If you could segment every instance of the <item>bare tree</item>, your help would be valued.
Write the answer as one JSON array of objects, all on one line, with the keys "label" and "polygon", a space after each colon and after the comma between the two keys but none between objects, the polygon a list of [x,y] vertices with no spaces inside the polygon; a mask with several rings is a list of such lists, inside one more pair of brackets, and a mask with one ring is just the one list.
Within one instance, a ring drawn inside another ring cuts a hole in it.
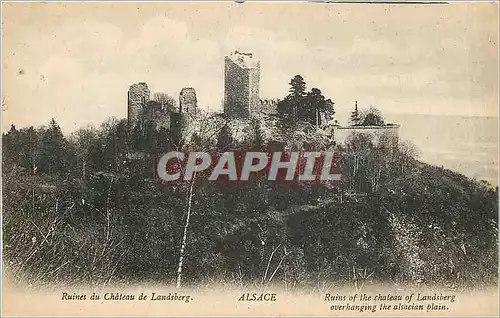
[{"label": "bare tree", "polygon": [[[176,147],[179,148],[190,140],[192,135],[196,133],[200,138],[201,142],[209,142],[217,133],[221,129],[219,121],[214,120],[212,116],[205,115],[201,115],[197,122],[185,123],[183,125],[181,135],[182,139]],[[190,182],[187,199],[187,208],[183,234],[179,255],[176,286],[177,289],[181,288],[183,264],[184,264],[184,257],[187,246],[187,241],[188,231],[193,209],[192,200],[196,190],[194,186],[197,171],[195,170]]]},{"label": "bare tree", "polygon": [[117,126],[119,122],[119,120],[115,117],[113,116],[109,118],[104,122],[100,125],[100,127],[99,131],[101,135],[106,135],[113,131]]},{"label": "bare tree", "polygon": [[368,110],[365,110],[361,112],[361,125],[364,126],[381,126],[385,125],[385,122],[382,114],[379,109],[376,108],[371,105]]},{"label": "bare tree", "polygon": [[77,155],[80,161],[82,169],[82,177],[85,177],[86,173],[86,164],[88,157],[90,148],[92,141],[96,138],[97,134],[97,130],[91,126],[86,127],[88,128],[82,128],[76,131],[71,134],[69,139],[72,144],[76,146],[77,151]]},{"label": "bare tree", "polygon": [[405,168],[408,167],[409,163],[413,160],[417,158],[419,155],[419,150],[418,148],[413,142],[409,141],[404,141],[399,144],[399,162],[401,170],[401,173],[403,173]]},{"label": "bare tree", "polygon": [[165,109],[169,111],[175,111],[176,109],[176,102],[174,98],[167,94],[162,92],[157,92],[153,94],[152,100],[159,103],[162,107],[164,109]]},{"label": "bare tree", "polygon": [[184,255],[186,247],[188,229],[190,221],[192,208],[192,199],[194,194],[193,192],[193,188],[196,176],[196,170],[192,178],[189,190],[187,212],[182,241],[180,251],[178,267],[177,274],[176,289],[180,289],[181,285],[182,270],[183,266]]},{"label": "bare tree", "polygon": [[352,163],[352,170],[349,182],[349,191],[357,190],[356,184],[357,186],[358,173],[361,167],[364,163],[365,158],[368,156],[373,142],[373,137],[370,135],[362,133],[352,133],[348,137],[346,143],[346,151],[347,157]]}]

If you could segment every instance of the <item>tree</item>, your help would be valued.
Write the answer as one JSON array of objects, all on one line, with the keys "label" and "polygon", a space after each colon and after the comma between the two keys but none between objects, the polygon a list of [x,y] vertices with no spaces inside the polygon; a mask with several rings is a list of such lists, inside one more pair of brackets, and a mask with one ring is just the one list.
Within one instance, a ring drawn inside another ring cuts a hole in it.
[{"label": "tree", "polygon": [[370,106],[370,108],[364,113],[362,117],[362,121],[361,125],[364,126],[384,126],[385,124],[384,119],[380,111],[376,108],[372,106]]},{"label": "tree", "polygon": [[299,75],[297,75],[288,82],[290,86],[289,93],[283,100],[279,100],[277,104],[277,111],[282,122],[295,124],[299,121],[304,121],[309,123],[318,127],[322,124],[322,117],[329,119],[327,120],[332,120],[335,113],[334,108],[334,102],[330,99],[326,99],[319,88],[312,88],[310,92],[306,92],[306,84],[303,77]]},{"label": "tree", "polygon": [[157,138],[157,144],[156,148],[161,152],[167,152],[171,147],[172,140],[171,139],[171,132],[167,129],[165,127],[161,127],[158,133]]},{"label": "tree", "polygon": [[288,117],[291,117],[294,123],[300,118],[299,111],[300,107],[304,105],[304,98],[306,94],[306,84],[302,76],[296,75],[289,82],[290,87],[289,91],[290,93],[288,96],[288,102],[290,103],[288,111],[292,111],[291,112]]},{"label": "tree", "polygon": [[294,118],[294,106],[290,96],[287,96],[287,97],[277,103],[277,111],[279,116],[283,122],[287,123],[291,122]]},{"label": "tree", "polygon": [[348,137],[345,143],[345,161],[344,165],[348,172],[348,187],[350,191],[358,191],[364,187],[366,175],[362,172],[366,167],[366,160],[370,155],[374,146],[373,136],[363,133],[357,133],[353,132]]},{"label": "tree", "polygon": [[36,173],[38,162],[39,152],[41,137],[32,126],[27,129],[21,129],[20,144],[22,148],[20,162],[22,166],[32,171],[32,173]]},{"label": "tree", "polygon": [[312,88],[310,92],[308,93],[306,98],[307,102],[305,103],[306,109],[304,109],[304,113],[301,117],[310,123],[316,125],[316,127],[321,126],[321,113],[325,112],[327,108],[326,100],[322,93],[320,89],[316,88]]},{"label": "tree", "polygon": [[413,142],[409,141],[404,141],[399,144],[398,150],[399,163],[401,171],[401,173],[404,173],[405,169],[406,168],[410,166],[413,160],[414,161],[419,155],[419,150],[418,148]]},{"label": "tree", "polygon": [[104,156],[103,146],[103,142],[102,138],[96,138],[92,140],[91,141],[88,151],[88,162],[87,167],[88,165],[89,170],[97,171],[104,170],[106,165],[105,161],[103,160]]},{"label": "tree", "polygon": [[329,121],[334,120],[335,110],[334,108],[335,104],[331,99],[326,99],[325,104],[325,119]]},{"label": "tree", "polygon": [[47,130],[43,136],[40,153],[40,161],[39,168],[41,172],[54,175],[63,175],[66,171],[66,163],[68,152],[68,146],[60,128],[56,121],[52,119]]},{"label": "tree", "polygon": [[77,164],[81,169],[81,175],[84,179],[88,170],[87,166],[89,158],[90,150],[92,143],[97,137],[97,131],[92,127],[87,128],[82,128],[78,130],[71,135],[70,141],[74,145],[76,152],[76,156]]},{"label": "tree", "polygon": [[352,126],[356,126],[361,124],[361,120],[362,120],[361,116],[358,110],[357,100],[355,103],[355,107],[353,112],[351,112],[350,120],[349,121]]},{"label": "tree", "polygon": [[11,124],[11,126],[8,132],[9,134],[13,134],[17,133],[17,130],[14,124]]},{"label": "tree", "polygon": [[233,145],[233,140],[231,132],[228,126],[224,125],[220,131],[218,135],[217,142],[217,148],[220,150],[224,151]]},{"label": "tree", "polygon": [[[129,132],[126,120],[118,120],[114,118],[111,118],[101,126],[100,142],[94,146],[101,147],[92,149],[92,154],[95,160],[101,161],[98,165],[109,171],[120,171],[123,163],[124,158],[129,150],[129,139],[132,139],[134,143],[133,146],[142,146],[143,139],[143,128],[139,125],[136,126],[132,132],[132,138],[129,138]],[[95,159],[95,155],[100,152],[102,157]]]},{"label": "tree", "polygon": [[306,84],[302,76],[297,75],[289,82],[290,88],[290,95],[292,115],[293,121],[296,122],[299,118],[299,114],[298,114],[300,107],[303,103],[303,98],[306,94],[305,92],[306,88]]},{"label": "tree", "polygon": [[298,98],[299,97],[305,96],[306,94],[305,89],[306,91],[306,84],[303,77],[300,75],[296,75],[291,79],[289,83],[290,87],[289,91],[292,97]]},{"label": "tree", "polygon": [[161,105],[162,109],[169,110],[167,111],[172,112],[176,111],[176,102],[174,98],[167,94],[162,92],[157,92],[153,94],[152,100],[159,103]]},{"label": "tree", "polygon": [[4,164],[6,163],[10,164],[14,164],[18,163],[18,155],[20,151],[20,142],[19,138],[20,132],[16,129],[15,125],[11,125],[10,129],[7,133],[2,135],[2,148],[3,160]]}]

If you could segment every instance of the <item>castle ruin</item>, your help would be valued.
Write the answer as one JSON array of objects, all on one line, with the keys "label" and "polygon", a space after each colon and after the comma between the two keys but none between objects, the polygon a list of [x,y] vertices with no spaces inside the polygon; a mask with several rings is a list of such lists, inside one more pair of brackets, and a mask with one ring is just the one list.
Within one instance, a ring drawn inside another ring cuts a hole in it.
[{"label": "castle ruin", "polygon": [[130,86],[128,92],[128,112],[127,116],[129,127],[131,130],[138,124],[143,106],[150,100],[150,91],[147,84],[144,82],[139,82]]},{"label": "castle ruin", "polygon": [[192,117],[196,116],[197,110],[197,101],[196,92],[194,88],[188,87],[182,89],[179,95],[179,112]]},{"label": "castle ruin", "polygon": [[250,118],[254,117],[258,114],[260,102],[259,96],[260,68],[260,62],[254,58],[252,53],[245,53],[236,51],[232,54],[225,57],[224,82],[224,114],[229,118]]}]

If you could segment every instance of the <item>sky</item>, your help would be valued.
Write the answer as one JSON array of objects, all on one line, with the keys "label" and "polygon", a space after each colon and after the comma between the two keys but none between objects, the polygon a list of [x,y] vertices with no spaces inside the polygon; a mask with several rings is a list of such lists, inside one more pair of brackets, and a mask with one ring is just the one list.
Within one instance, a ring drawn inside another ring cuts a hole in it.
[{"label": "sky", "polygon": [[19,127],[46,125],[54,117],[66,134],[88,125],[98,126],[109,117],[126,118],[128,86],[137,82],[147,82],[152,92],[165,92],[177,99],[182,87],[195,87],[200,108],[222,112],[224,56],[236,50],[253,52],[261,63],[260,98],[283,98],[288,92],[288,83],[295,74],[303,75],[308,88],[316,87],[335,102],[338,119],[345,120],[351,112],[356,99],[361,109],[373,105],[385,113],[479,116],[498,116],[498,3],[461,3],[430,5],[330,4],[306,3],[3,3],[2,16],[3,95],[2,130],[7,131],[12,123]]}]

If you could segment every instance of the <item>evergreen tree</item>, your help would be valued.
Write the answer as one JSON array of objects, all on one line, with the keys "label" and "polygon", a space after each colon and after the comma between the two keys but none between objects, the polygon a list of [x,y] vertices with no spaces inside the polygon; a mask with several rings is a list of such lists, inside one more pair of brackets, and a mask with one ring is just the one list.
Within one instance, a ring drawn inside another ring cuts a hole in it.
[{"label": "evergreen tree", "polygon": [[19,163],[19,158],[18,158],[20,142],[19,137],[19,133],[15,126],[16,125],[11,125],[10,129],[7,133],[2,135],[2,145],[3,163],[9,165],[9,166],[14,164]]},{"label": "evergreen tree", "polygon": [[334,120],[335,112],[335,108],[334,110],[335,103],[330,99],[326,99],[325,104],[325,117],[328,121],[333,120]]},{"label": "evergreen tree", "polygon": [[277,110],[280,117],[283,121],[296,123],[301,117],[304,111],[302,108],[304,107],[306,92],[306,84],[302,76],[296,75],[289,82],[290,87],[289,89],[289,93],[286,98],[278,102],[277,106]]},{"label": "evergreen tree", "polygon": [[357,100],[355,103],[355,107],[353,112],[351,112],[350,120],[349,121],[351,125],[356,126],[361,124],[361,119],[362,119],[358,110]]},{"label": "evergreen tree", "polygon": [[43,173],[51,175],[63,175],[66,171],[66,162],[68,151],[67,143],[57,122],[53,119],[52,119],[43,137],[40,152],[40,159],[39,170]]},{"label": "evergreen tree", "polygon": [[290,88],[290,96],[292,115],[293,122],[296,122],[301,119],[301,116],[304,111],[305,110],[301,109],[304,105],[304,97],[306,94],[306,84],[302,76],[297,75],[289,82]]},{"label": "evergreen tree", "polygon": [[294,124],[300,121],[305,121],[317,126],[322,125],[322,114],[331,121],[335,112],[333,108],[334,104],[330,99],[326,99],[319,88],[312,88],[310,92],[306,92],[306,84],[302,76],[297,75],[288,82],[290,86],[289,93],[283,100],[278,101],[277,106],[277,111],[282,123],[286,126],[290,124]]},{"label": "evergreen tree", "polygon": [[12,124],[8,132],[8,134],[13,135],[17,133],[18,132],[14,124]]},{"label": "evergreen tree", "polygon": [[300,119],[304,120],[308,122],[317,126],[321,125],[321,118],[320,114],[326,110],[326,100],[322,93],[320,89],[316,88],[312,88],[310,92],[307,95],[307,101],[304,105],[305,107],[300,115]]},{"label": "evergreen tree", "polygon": [[296,75],[291,79],[289,83],[290,87],[289,91],[291,96],[295,98],[302,97],[306,95],[306,84],[303,77],[300,75]]}]

